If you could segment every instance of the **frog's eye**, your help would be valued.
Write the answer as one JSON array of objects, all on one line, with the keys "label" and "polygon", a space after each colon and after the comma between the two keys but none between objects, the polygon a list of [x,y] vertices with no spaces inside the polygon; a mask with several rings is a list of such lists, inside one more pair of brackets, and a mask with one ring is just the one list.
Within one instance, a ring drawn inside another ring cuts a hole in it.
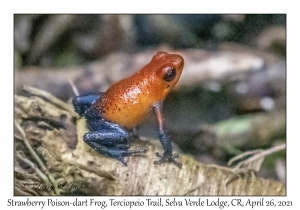
[{"label": "frog's eye", "polygon": [[174,68],[170,68],[170,70],[169,68],[167,72],[164,76],[163,78],[165,81],[169,81],[168,82],[173,80],[176,76],[176,69]]}]

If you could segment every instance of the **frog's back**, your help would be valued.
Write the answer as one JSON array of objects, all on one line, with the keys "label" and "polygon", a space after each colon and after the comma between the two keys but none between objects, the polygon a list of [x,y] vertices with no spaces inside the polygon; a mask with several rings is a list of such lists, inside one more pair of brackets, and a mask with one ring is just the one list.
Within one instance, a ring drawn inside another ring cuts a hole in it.
[{"label": "frog's back", "polygon": [[[174,54],[169,54],[162,52],[161,53],[157,53],[149,63],[139,71],[133,75],[118,82],[111,86],[94,105],[101,109],[101,114],[103,118],[110,121],[121,125],[127,128],[132,128],[136,126],[146,119],[148,116],[154,103],[159,101],[163,101],[170,90],[176,83],[180,76],[183,66],[183,59],[181,56]],[[171,68],[177,68],[178,70],[176,77],[173,82],[164,80],[165,72]]]},{"label": "frog's back", "polygon": [[97,102],[98,107],[101,107],[102,117],[112,122],[122,125],[127,128],[132,128],[136,126],[141,123],[144,119],[148,117],[150,110],[151,112],[152,105],[154,101],[159,100],[159,96],[153,92],[154,90],[153,84],[146,77],[142,77],[138,74],[135,75],[122,80],[110,87]]}]

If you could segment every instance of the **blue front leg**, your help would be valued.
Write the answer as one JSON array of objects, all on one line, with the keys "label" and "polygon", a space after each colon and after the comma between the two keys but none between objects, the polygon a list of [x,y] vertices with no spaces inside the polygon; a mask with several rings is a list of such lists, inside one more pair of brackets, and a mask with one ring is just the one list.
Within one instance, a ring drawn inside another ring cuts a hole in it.
[{"label": "blue front leg", "polygon": [[103,93],[101,92],[97,92],[99,93],[91,93],[78,96],[74,97],[72,102],[76,112],[81,116],[83,116],[84,115],[86,110],[94,103],[98,100]]}]

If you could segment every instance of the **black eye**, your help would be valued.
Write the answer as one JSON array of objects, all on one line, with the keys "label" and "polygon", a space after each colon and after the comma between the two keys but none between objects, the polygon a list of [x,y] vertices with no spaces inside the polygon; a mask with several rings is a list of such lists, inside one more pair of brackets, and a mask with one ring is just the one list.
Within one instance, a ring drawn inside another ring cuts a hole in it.
[{"label": "black eye", "polygon": [[173,68],[169,70],[168,71],[164,76],[163,79],[166,81],[171,81],[175,78],[176,74],[176,72],[175,68]]}]

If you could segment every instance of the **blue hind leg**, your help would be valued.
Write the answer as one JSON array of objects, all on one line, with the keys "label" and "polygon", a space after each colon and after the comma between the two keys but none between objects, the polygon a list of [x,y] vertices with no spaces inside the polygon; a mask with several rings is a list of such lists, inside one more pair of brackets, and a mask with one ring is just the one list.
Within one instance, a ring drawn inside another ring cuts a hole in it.
[{"label": "blue hind leg", "polygon": [[92,93],[88,94],[79,96],[73,98],[73,103],[75,110],[80,116],[84,115],[86,119],[87,125],[90,131],[84,135],[83,140],[87,144],[101,154],[107,156],[118,159],[120,161],[126,166],[128,166],[124,159],[124,157],[134,154],[143,153],[147,150],[129,150],[130,145],[130,141],[128,133],[123,127],[117,124],[107,121],[101,117],[101,111],[96,106],[92,106],[101,96],[104,93]]},{"label": "blue hind leg", "polygon": [[126,130],[120,126],[116,124],[106,121],[100,118],[96,119],[92,119],[95,120],[89,126],[92,130],[85,134],[83,138],[86,144],[87,144],[101,154],[110,157],[115,158],[122,162],[126,167],[127,165],[123,157],[129,156],[133,154],[145,153],[147,150],[129,150],[130,144],[129,136]]}]

